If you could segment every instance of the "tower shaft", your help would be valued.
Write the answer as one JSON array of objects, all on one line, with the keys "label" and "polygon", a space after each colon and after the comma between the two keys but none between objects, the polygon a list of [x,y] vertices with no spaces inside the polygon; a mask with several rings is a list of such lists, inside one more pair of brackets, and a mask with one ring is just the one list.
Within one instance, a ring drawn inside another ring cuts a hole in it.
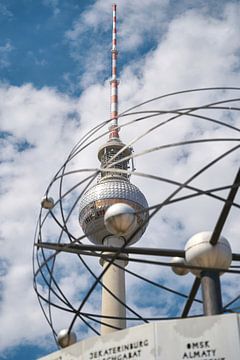
[{"label": "tower shaft", "polygon": [[[105,287],[102,290],[102,316],[101,335],[107,334],[117,330],[126,328],[126,309],[124,305],[126,300],[125,281],[125,277],[124,268],[127,264],[127,255],[125,260],[114,260],[114,263],[109,266],[105,273],[103,277],[103,283]],[[104,243],[105,245],[110,246],[122,246],[123,244],[120,238],[113,236],[109,236]],[[103,258],[100,261],[100,262],[104,269],[108,266],[109,262]]]},{"label": "tower shaft", "polygon": [[[114,331],[126,328],[126,319],[125,321],[126,314],[126,310],[125,306],[120,303],[125,301],[125,275],[124,270],[118,267],[113,264],[108,269],[104,275],[103,282],[106,287],[102,289],[102,313],[101,336]],[[112,292],[121,302],[120,302],[111,295]],[[104,262],[103,268],[107,267],[108,262]],[[112,318],[105,318],[105,316],[114,317]],[[111,290],[111,293],[105,289]],[[121,264],[118,265],[122,266]],[[113,262],[116,263],[116,261]]]},{"label": "tower shaft", "polygon": [[[124,305],[126,297],[125,290],[125,277],[124,268],[128,263],[124,261],[115,260],[113,264],[108,267],[103,277],[103,282],[105,286],[102,290],[102,316],[101,335],[103,335],[126,327],[126,309]],[[118,114],[118,90],[117,67],[117,58],[118,54],[117,47],[116,7],[116,4],[112,4],[112,17],[113,21],[112,26],[112,75],[110,83],[111,95],[110,103],[111,105],[111,121],[109,127],[109,141],[113,140],[113,142],[117,140],[117,144],[111,147],[106,147],[105,150],[106,164],[114,154],[115,150],[119,151],[118,147],[119,143]],[[121,239],[113,236],[110,236],[105,239],[109,245],[113,245],[122,246]],[[104,269],[108,266],[108,261],[103,260],[102,258],[101,263]],[[117,167],[124,167],[127,171],[127,163],[125,164],[120,163]],[[102,153],[101,160],[102,165],[104,168],[104,156]],[[104,318],[104,316],[109,316],[114,318]],[[115,266],[120,265],[121,267]]]}]

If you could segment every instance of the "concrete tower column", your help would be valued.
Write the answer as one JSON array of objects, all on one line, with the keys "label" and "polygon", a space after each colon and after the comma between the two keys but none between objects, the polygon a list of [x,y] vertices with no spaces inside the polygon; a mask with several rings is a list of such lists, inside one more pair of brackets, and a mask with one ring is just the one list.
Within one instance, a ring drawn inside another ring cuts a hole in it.
[{"label": "concrete tower column", "polygon": [[[124,304],[126,300],[125,279],[125,275],[124,268],[128,263],[126,254],[124,254],[127,260],[114,260],[114,263],[110,265],[104,274],[102,279],[103,283],[106,288],[102,288],[102,322],[105,323],[101,325],[101,335],[113,332],[117,330],[126,328],[126,309]],[[104,245],[109,246],[116,246],[121,247],[124,243],[123,239],[115,236],[110,236],[104,241]],[[109,261],[101,257],[100,263],[104,269],[109,265]],[[104,316],[112,316],[117,318],[104,318]],[[105,253],[105,255],[111,255],[111,253]],[[112,295],[113,293],[116,297],[116,298]],[[122,303],[117,300],[118,298]],[[121,267],[115,266],[117,265]]]}]

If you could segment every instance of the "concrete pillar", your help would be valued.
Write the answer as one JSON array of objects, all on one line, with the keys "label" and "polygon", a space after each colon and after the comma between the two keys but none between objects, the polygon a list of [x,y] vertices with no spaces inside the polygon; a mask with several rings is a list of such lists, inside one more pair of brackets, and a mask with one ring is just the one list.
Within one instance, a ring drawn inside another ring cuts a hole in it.
[{"label": "concrete pillar", "polygon": [[[102,320],[105,324],[101,324],[101,336],[118,330],[126,328],[126,308],[104,288],[102,288]],[[102,280],[104,285],[124,304],[126,300],[125,291],[125,274],[124,270],[116,266],[117,264],[124,268],[127,264],[127,258],[126,254],[123,255],[126,256],[126,260],[115,260],[113,264],[111,264],[103,276]],[[117,246],[121,247],[123,244],[123,239],[114,236],[110,236],[104,241],[104,245],[109,246]],[[100,262],[104,269],[110,263],[102,257]],[[124,319],[112,319],[104,318],[104,316],[112,316],[118,317]],[[105,253],[106,254],[112,255],[109,253]]]}]

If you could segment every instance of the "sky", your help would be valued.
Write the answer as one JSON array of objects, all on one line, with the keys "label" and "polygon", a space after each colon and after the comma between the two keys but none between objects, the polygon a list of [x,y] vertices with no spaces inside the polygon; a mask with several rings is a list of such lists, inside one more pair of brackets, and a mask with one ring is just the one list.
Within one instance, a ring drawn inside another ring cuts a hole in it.
[{"label": "sky", "polygon": [[[32,286],[32,256],[34,233],[40,209],[40,201],[50,181],[78,140],[91,128],[109,118],[109,85],[111,62],[111,1],[105,0],[0,0],[0,19],[1,25],[0,48],[0,184],[0,215],[1,219],[0,238],[1,249],[0,256],[0,359],[36,359],[57,349],[47,323],[42,313]],[[149,99],[171,92],[194,88],[226,86],[238,87],[240,78],[240,3],[236,1],[214,1],[117,0],[119,64],[119,107],[121,111]],[[199,229],[213,228],[216,218],[211,216],[222,208],[219,203],[213,205],[198,201],[198,216],[192,216],[194,204],[190,202],[183,208],[176,206],[164,212],[159,219],[150,226],[148,236],[143,239],[142,246],[146,240],[153,246],[172,247],[183,247],[186,239]],[[176,149],[163,153],[155,160],[146,154],[142,162],[136,158],[137,170],[182,181],[207,161],[230,147],[224,143],[220,148],[209,144],[202,155],[202,148],[196,152],[191,146],[187,151]],[[162,131],[144,138],[134,146],[136,152],[141,152],[141,147],[162,143],[185,139],[191,136],[237,137],[236,132],[220,127],[202,127],[191,119],[178,126],[172,125]],[[235,175],[239,157],[236,153],[193,185],[209,188],[231,183]],[[200,94],[153,103],[153,108],[171,108],[206,103],[219,99],[214,94]],[[177,306],[173,298],[159,310],[159,305],[149,303],[149,296],[142,297],[140,287],[135,291],[130,285],[138,285],[130,278],[129,297],[135,292],[136,297],[132,304],[147,314],[168,311],[171,306]],[[230,238],[234,252],[240,252],[237,246],[237,211],[233,210],[232,222],[226,226],[226,233]],[[146,197],[151,204],[162,199],[169,188],[163,183],[157,195],[153,188],[146,185]],[[143,121],[136,130],[122,132],[125,141],[129,141],[150,125]],[[94,148],[89,156],[81,159],[83,168],[88,162],[98,167]],[[237,296],[234,285],[238,281],[227,278],[226,285],[228,295]],[[160,274],[165,284],[173,282],[173,275],[167,275],[165,268]],[[66,283],[66,291],[75,299],[78,286],[74,289]],[[235,113],[229,120],[237,128],[239,121]],[[151,270],[152,279],[159,277],[159,271]],[[137,185],[145,185],[142,179],[135,178]],[[188,274],[186,283],[191,284],[193,278]],[[184,280],[179,280],[179,288],[184,288]],[[157,231],[162,235],[160,240],[155,239]],[[139,272],[141,267],[133,265],[132,269]],[[77,273],[73,272],[69,275],[71,281]],[[68,267],[64,257],[61,265]],[[220,120],[227,120],[224,112]],[[98,302],[96,293],[96,304],[89,304],[94,308]],[[229,92],[224,96],[236,96]],[[175,242],[179,236],[183,241]]]}]

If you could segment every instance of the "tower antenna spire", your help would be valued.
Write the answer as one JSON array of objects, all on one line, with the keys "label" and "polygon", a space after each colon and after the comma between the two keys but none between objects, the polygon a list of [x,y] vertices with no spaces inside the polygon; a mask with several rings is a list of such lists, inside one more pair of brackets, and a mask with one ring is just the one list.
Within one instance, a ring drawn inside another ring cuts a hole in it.
[{"label": "tower antenna spire", "polygon": [[111,107],[111,121],[109,127],[109,137],[110,139],[115,138],[119,138],[118,119],[118,86],[119,82],[117,78],[117,57],[118,53],[117,48],[117,36],[116,15],[116,4],[112,4],[112,19],[113,23],[112,30],[112,51],[111,49],[112,55],[112,75],[110,83],[111,93],[111,97],[110,101]]}]

